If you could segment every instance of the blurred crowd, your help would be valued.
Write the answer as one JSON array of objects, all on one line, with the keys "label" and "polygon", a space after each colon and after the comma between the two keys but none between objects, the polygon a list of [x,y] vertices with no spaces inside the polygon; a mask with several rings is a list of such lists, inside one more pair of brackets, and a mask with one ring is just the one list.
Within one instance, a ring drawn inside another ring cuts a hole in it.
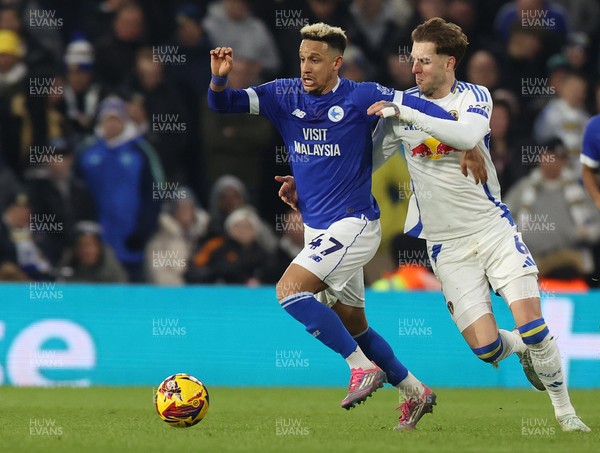
[{"label": "blurred crowd", "polygon": [[[253,115],[214,115],[205,105],[210,73],[209,48],[231,45],[236,60],[228,85],[240,89],[279,77],[298,77],[299,28],[319,20],[346,29],[349,40],[341,76],[357,81],[375,81],[400,90],[414,86],[410,57],[412,28],[435,15],[459,24],[471,41],[457,72],[458,79],[487,86],[493,97],[490,148],[504,196],[544,277],[563,280],[580,279],[597,286],[600,263],[600,213],[582,188],[579,158],[584,127],[591,116],[600,113],[600,4],[595,0],[485,0],[215,0],[211,1],[111,0],[0,0],[0,279],[105,282],[147,282],[170,285],[192,283],[255,284],[274,283],[303,245],[302,218],[279,201],[273,175],[290,173],[285,147],[268,120]],[[373,191],[382,209],[383,240],[380,251],[365,273],[369,282],[398,269],[408,288],[434,285],[430,277],[407,277],[402,268],[421,263],[424,247],[401,234],[409,196],[409,177],[404,160],[398,154],[374,175]]]}]

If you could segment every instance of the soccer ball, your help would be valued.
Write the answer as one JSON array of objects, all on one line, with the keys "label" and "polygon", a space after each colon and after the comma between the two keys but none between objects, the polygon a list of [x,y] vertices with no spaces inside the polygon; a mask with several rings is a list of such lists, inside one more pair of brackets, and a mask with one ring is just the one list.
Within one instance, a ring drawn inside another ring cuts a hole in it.
[{"label": "soccer ball", "polygon": [[209,407],[209,396],[206,387],[197,378],[185,373],[179,373],[168,377],[161,383],[155,395],[155,403],[157,411],[162,420],[171,426],[176,427],[189,427],[194,425],[201,421],[205,416]]}]

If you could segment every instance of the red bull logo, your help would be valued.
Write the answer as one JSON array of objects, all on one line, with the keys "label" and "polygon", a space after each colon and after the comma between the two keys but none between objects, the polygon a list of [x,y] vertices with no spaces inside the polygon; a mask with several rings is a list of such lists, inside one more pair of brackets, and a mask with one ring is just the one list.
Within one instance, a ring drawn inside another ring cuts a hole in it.
[{"label": "red bull logo", "polygon": [[427,157],[427,158],[436,160],[441,158],[446,155],[450,154],[452,152],[461,152],[455,149],[448,145],[442,143],[436,139],[430,137],[422,143],[415,147],[411,149],[411,157],[415,157],[417,156],[422,158]]}]

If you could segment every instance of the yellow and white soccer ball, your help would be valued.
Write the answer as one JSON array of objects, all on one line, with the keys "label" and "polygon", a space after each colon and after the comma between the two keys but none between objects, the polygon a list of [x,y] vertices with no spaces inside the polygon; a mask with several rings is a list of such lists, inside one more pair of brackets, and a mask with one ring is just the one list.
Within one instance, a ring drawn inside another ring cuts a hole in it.
[{"label": "yellow and white soccer ball", "polygon": [[191,375],[184,373],[179,373],[168,377],[162,382],[156,392],[155,399],[155,403],[157,411],[162,420],[171,426],[176,427],[189,427],[194,425],[201,421],[205,416],[209,407],[209,396],[206,388],[201,381]]}]

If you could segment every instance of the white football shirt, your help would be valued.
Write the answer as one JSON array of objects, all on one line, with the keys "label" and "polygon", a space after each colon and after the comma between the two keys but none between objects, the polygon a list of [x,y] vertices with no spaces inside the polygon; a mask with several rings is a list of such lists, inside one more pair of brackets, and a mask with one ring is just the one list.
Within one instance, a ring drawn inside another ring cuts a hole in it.
[{"label": "white football shirt", "polygon": [[[440,99],[427,99],[450,113],[457,121],[430,117],[411,108],[411,123],[407,124],[395,116],[380,121],[373,135],[374,147],[374,168],[400,149],[404,152],[410,173],[413,189],[404,230],[407,234],[437,242],[468,236],[489,226],[490,222],[499,218],[505,218],[509,223],[514,224],[507,207],[501,202],[500,187],[495,169],[489,153],[489,124],[492,107],[490,92],[482,86],[456,81],[448,95]],[[469,150],[477,146],[483,154],[488,175],[488,183],[476,185],[472,176],[466,177],[460,172],[461,150]],[[426,99],[416,87],[404,92],[404,96],[415,96]],[[402,113],[406,106],[402,106],[400,118],[407,118]]]}]

